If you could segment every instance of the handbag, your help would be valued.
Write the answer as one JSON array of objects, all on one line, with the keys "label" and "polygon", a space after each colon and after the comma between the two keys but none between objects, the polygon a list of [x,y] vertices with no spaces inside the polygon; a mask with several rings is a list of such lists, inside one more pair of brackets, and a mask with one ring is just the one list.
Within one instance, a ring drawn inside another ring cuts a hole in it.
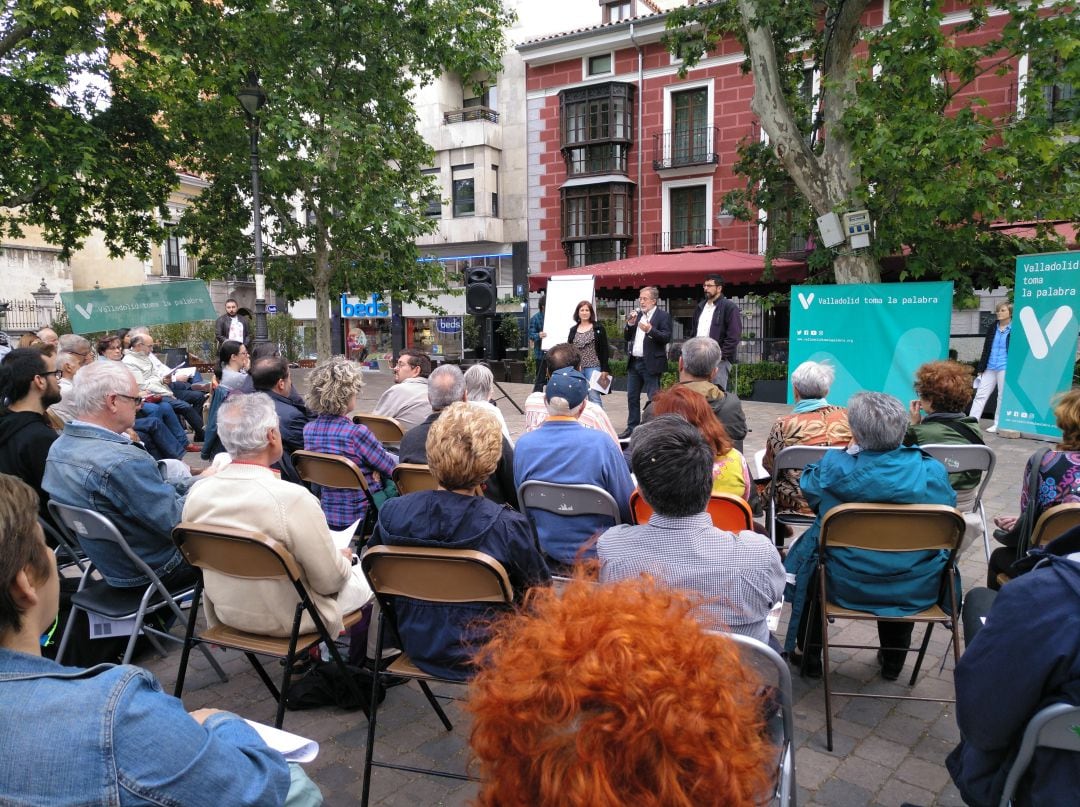
[{"label": "handbag", "polygon": [[1042,459],[1050,449],[1042,448],[1032,456],[1027,492],[1027,502],[1024,509],[1013,528],[1009,530],[999,529],[994,531],[994,538],[1007,547],[1017,548],[1017,559],[1023,558],[1027,553],[1036,520],[1036,515],[1038,508],[1038,499],[1039,477]]},{"label": "handbag", "polygon": [[381,509],[384,503],[389,499],[400,496],[400,492],[393,480],[388,477],[384,477],[381,482],[382,489],[377,491],[372,491],[372,499],[375,505],[376,510]]}]

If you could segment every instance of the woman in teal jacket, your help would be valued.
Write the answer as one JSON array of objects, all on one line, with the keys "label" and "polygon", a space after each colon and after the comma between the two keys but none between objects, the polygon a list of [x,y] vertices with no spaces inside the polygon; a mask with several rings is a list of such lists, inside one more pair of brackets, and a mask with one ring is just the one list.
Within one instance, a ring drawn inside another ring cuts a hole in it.
[{"label": "woman in teal jacket", "polygon": [[[784,559],[787,572],[795,575],[795,583],[789,585],[785,595],[792,603],[792,613],[784,649],[791,652],[797,644],[811,647],[805,662],[805,673],[815,677],[821,673],[820,621],[808,619],[810,598],[815,594],[812,584],[817,571],[820,523],[825,514],[838,505],[850,502],[955,505],[956,498],[943,465],[917,449],[901,446],[908,423],[908,412],[894,396],[867,391],[851,397],[847,411],[854,442],[847,450],[830,452],[818,464],[807,466],[802,475],[801,488],[817,518]],[[936,551],[878,552],[867,550],[835,549],[828,556],[829,597],[835,604],[884,616],[903,616],[918,612],[938,602],[941,575],[949,553]],[[882,647],[907,648],[914,624],[878,622],[878,632]],[[881,675],[895,681],[903,667],[907,650],[884,651]]]}]

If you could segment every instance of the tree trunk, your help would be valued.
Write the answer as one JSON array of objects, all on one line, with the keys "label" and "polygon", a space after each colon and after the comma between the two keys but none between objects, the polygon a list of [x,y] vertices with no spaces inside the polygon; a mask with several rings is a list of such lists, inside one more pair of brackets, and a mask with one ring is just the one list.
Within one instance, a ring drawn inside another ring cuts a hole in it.
[{"label": "tree trunk", "polygon": [[876,260],[867,250],[856,254],[847,254],[837,255],[834,259],[833,266],[836,284],[871,283],[881,283],[880,269]]},{"label": "tree trunk", "polygon": [[325,242],[322,238],[317,238],[314,253],[314,271],[313,284],[316,307],[316,350],[320,361],[327,360],[332,354],[331,333],[330,298],[329,282],[331,273],[328,252]]}]

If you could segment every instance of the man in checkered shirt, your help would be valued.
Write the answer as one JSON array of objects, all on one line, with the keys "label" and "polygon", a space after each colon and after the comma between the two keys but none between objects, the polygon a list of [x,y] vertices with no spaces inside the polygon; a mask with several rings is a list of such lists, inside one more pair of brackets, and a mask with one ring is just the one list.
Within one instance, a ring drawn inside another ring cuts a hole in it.
[{"label": "man in checkered shirt", "polygon": [[745,530],[736,534],[715,528],[706,510],[712,486],[713,452],[697,428],[678,415],[661,415],[635,429],[631,444],[631,464],[643,498],[655,511],[645,526],[617,525],[600,535],[597,546],[601,582],[621,580],[646,574],[677,589],[699,593],[706,597],[704,613],[713,627],[745,635],[776,646],[765,621],[773,604],[781,600],[786,578],[778,552],[767,537]]}]

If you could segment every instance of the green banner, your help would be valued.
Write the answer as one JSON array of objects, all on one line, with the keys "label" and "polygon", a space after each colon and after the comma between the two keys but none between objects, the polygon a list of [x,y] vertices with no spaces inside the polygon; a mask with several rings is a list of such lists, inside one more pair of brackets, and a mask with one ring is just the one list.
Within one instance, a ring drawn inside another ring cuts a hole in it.
[{"label": "green banner", "polygon": [[188,322],[215,318],[217,314],[212,305],[206,283],[198,280],[189,280],[74,292],[61,292],[61,297],[74,333],[86,333],[115,330],[124,327]]},{"label": "green banner", "polygon": [[1067,252],[1017,257],[1012,327],[1009,344],[1003,400],[998,403],[1001,410],[998,427],[1055,438],[1061,438],[1053,413],[1055,395],[1072,387],[1073,368],[1077,352],[1078,324],[1080,316],[1080,252]]},{"label": "green banner", "polygon": [[[828,362],[836,370],[836,378],[828,397],[831,404],[844,405],[854,392],[879,391],[894,395],[906,404],[914,397],[914,372],[924,362],[946,358],[948,353],[953,291],[951,282],[927,283],[871,284],[829,286],[792,286],[791,291],[789,374],[804,361]],[[793,403],[793,392],[788,388],[789,403]]]}]

